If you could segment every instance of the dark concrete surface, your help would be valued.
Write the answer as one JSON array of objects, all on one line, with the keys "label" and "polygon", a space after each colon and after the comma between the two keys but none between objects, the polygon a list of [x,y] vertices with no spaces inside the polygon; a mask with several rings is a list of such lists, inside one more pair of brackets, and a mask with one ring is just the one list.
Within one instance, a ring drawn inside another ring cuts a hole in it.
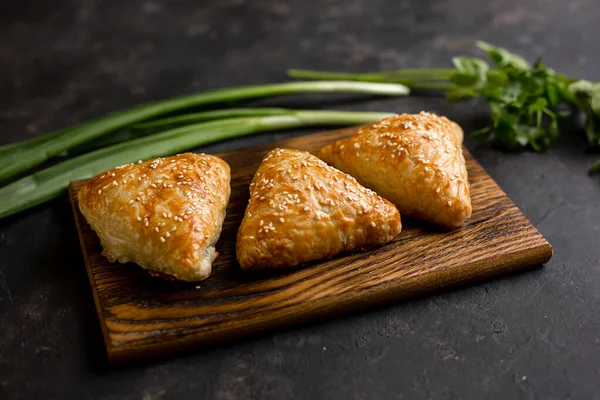
[{"label": "dark concrete surface", "polygon": [[[319,399],[585,399],[600,398],[600,179],[586,176],[586,168],[599,155],[585,154],[580,130],[562,131],[564,138],[546,154],[507,154],[468,143],[477,158],[554,246],[556,256],[543,268],[304,328],[261,337],[148,364],[107,371],[96,316],[68,202],[60,200],[0,223],[0,399],[279,399],[294,398]],[[472,41],[481,39],[505,46],[533,58],[543,55],[548,64],[569,75],[600,80],[600,55],[597,40],[600,35],[600,4],[595,0],[449,0],[223,1],[11,0],[0,3],[0,144],[24,139],[145,101],[211,88],[284,80],[283,70],[293,67],[356,71],[409,67],[447,66],[452,55],[476,53]],[[441,98],[424,97],[344,103],[337,97],[285,99],[271,104],[406,112],[427,109],[448,115],[469,130],[481,127],[488,117],[484,103],[449,105]],[[306,130],[262,135],[203,148],[211,153],[311,132]]]}]

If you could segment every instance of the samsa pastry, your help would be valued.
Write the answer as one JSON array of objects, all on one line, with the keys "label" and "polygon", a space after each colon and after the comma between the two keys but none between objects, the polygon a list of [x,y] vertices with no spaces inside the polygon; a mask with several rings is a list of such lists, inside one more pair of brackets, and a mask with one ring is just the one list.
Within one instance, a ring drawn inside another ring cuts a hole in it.
[{"label": "samsa pastry", "polygon": [[391,117],[361,128],[357,133],[346,139],[340,140],[323,148],[320,153],[320,157],[333,166],[353,176],[361,183],[395,204],[403,215],[427,221],[446,228],[455,228],[471,215],[471,204],[467,171],[462,149],[463,132],[459,125],[449,119],[424,112],[417,114],[404,114]]},{"label": "samsa pastry", "polygon": [[251,184],[249,204],[238,232],[236,250],[238,262],[243,269],[273,269],[291,267],[304,263],[330,257],[338,253],[367,248],[387,243],[396,237],[401,230],[400,214],[395,206],[361,185],[353,178],[331,167],[316,157],[304,151],[285,149],[277,149],[270,152],[259,167]]},{"label": "samsa pastry", "polygon": [[230,170],[228,164],[219,158],[211,155],[187,153],[171,157],[155,159],[140,163],[121,166],[92,178],[78,193],[79,206],[82,213],[100,239],[104,255],[112,262],[134,262],[153,273],[164,274],[185,281],[198,281],[207,278],[211,272],[212,263],[217,256],[215,245],[220,235],[230,193]]}]

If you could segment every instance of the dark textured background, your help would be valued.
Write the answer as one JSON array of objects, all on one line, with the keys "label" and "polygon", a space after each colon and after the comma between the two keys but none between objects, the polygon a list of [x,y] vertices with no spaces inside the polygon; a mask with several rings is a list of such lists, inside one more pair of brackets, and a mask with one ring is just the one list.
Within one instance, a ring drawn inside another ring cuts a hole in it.
[{"label": "dark textured background", "polygon": [[[600,179],[586,176],[587,167],[598,155],[585,154],[580,130],[573,129],[547,154],[506,154],[467,143],[477,158],[554,246],[555,258],[544,268],[316,325],[148,364],[111,371],[105,369],[98,324],[69,205],[63,199],[0,223],[0,398],[219,399],[325,398],[330,399],[430,398],[435,399],[498,398],[575,399],[600,397],[600,208]],[[451,55],[476,53],[472,41],[481,39],[505,46],[533,58],[543,55],[548,64],[569,75],[599,80],[600,4],[595,0],[449,0],[226,1],[12,0],[2,2],[0,17],[0,145],[30,137],[134,104],[209,88],[284,80],[283,70],[294,67],[356,71],[410,67],[448,66]],[[488,116],[481,102],[450,106],[441,98],[425,97],[345,103],[332,102],[332,97],[316,97],[326,101],[322,107],[406,112],[427,109],[448,115],[469,130],[483,126]],[[298,131],[257,136],[212,146],[204,150],[221,151],[310,132]],[[276,104],[314,106],[320,102],[301,99],[283,100]]]}]

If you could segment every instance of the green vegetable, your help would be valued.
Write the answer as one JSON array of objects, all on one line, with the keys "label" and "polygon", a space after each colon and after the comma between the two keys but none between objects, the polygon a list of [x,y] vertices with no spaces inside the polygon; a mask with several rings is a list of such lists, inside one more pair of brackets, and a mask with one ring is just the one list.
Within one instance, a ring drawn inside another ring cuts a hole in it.
[{"label": "green vegetable", "polygon": [[[542,151],[548,148],[558,137],[561,118],[569,115],[576,109],[586,114],[585,131],[587,140],[591,148],[600,148],[600,83],[568,78],[547,67],[539,59],[532,65],[523,58],[502,48],[478,40],[477,46],[486,52],[492,66],[482,59],[469,57],[456,57],[452,59],[454,69],[399,70],[373,73],[353,74],[297,70],[288,71],[289,77],[301,77],[305,79],[338,79],[377,82],[399,82],[413,88],[445,90],[447,99],[452,102],[460,101],[480,95],[488,102],[491,113],[491,125],[471,133],[478,140],[489,140],[505,150],[520,151],[527,149]],[[591,173],[600,172],[600,161],[590,168]]]},{"label": "green vegetable", "polygon": [[221,119],[258,116],[279,115],[292,112],[294,111],[282,108],[234,108],[186,114],[168,118],[153,120],[132,126],[123,130],[115,132],[109,135],[103,136],[78,146],[68,151],[69,156],[79,155],[84,153],[130,140],[135,139],[153,134],[157,132],[194,122],[208,121]]},{"label": "green vegetable", "polygon": [[[595,83],[585,80],[580,80],[569,85],[568,89],[572,96],[572,101],[586,114],[585,130],[588,143],[592,148],[596,148],[600,147],[600,82]],[[597,168],[592,167],[591,172],[597,172]]]},{"label": "green vegetable", "polygon": [[173,126],[187,124],[191,122],[197,122],[230,118],[277,115],[286,114],[295,111],[283,108],[233,108],[227,109],[210,111],[186,114],[168,118],[153,120],[134,125],[133,129],[163,128],[166,126]]},{"label": "green vegetable", "polygon": [[286,71],[289,78],[312,79],[334,81],[357,81],[368,82],[391,83],[398,83],[414,89],[437,89],[444,90],[449,89],[453,86],[448,82],[455,70],[450,69],[405,69],[389,71],[369,73],[345,73],[293,69]]},{"label": "green vegetable", "polygon": [[343,82],[294,82],[288,83],[239,87],[204,92],[142,105],[106,116],[59,132],[51,133],[49,139],[36,138],[17,145],[13,144],[5,147],[0,147],[0,181],[33,167],[88,141],[104,136],[123,128],[161,115],[191,107],[280,95],[313,92],[332,92],[363,93],[383,95],[406,95],[410,92],[406,86],[396,84]]},{"label": "green vegetable", "polygon": [[330,111],[288,110],[286,114],[258,117],[234,118],[201,123],[180,127],[154,135],[145,137],[108,147],[68,160],[19,180],[0,189],[0,218],[11,215],[52,199],[64,193],[70,181],[87,178],[119,165],[134,162],[140,159],[145,159],[173,154],[218,141],[260,132],[308,126],[339,125],[359,125],[373,122],[391,115],[386,113]]}]

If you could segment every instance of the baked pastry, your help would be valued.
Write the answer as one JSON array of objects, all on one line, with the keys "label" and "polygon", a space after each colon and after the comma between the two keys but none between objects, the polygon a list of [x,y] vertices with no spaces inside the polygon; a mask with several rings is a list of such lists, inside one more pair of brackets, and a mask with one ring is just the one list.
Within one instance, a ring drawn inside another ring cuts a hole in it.
[{"label": "baked pastry", "polygon": [[144,268],[159,274],[164,274],[186,281],[198,281],[207,278],[211,272],[212,263],[216,257],[215,245],[220,235],[230,193],[230,170],[228,164],[219,158],[211,155],[187,153],[165,158],[159,158],[135,164],[124,165],[98,175],[85,184],[78,193],[79,208],[100,239],[104,255],[112,262],[134,262]]},{"label": "baked pastry", "polygon": [[372,247],[389,242],[401,231],[400,215],[395,206],[361,185],[353,178],[331,167],[316,157],[304,151],[285,149],[277,149],[270,152],[263,160],[256,173],[250,186],[250,197],[246,212],[238,232],[236,248],[237,260],[243,269],[271,269],[291,267],[314,260],[331,257],[337,253]]},{"label": "baked pastry", "polygon": [[424,220],[448,228],[455,228],[471,215],[471,204],[467,171],[462,149],[463,132],[459,125],[445,118],[430,113],[422,112],[418,114],[404,114],[390,117],[362,128],[353,136],[336,142],[323,148],[320,152],[320,157],[328,163],[354,177],[361,183],[395,204],[403,215]]}]

